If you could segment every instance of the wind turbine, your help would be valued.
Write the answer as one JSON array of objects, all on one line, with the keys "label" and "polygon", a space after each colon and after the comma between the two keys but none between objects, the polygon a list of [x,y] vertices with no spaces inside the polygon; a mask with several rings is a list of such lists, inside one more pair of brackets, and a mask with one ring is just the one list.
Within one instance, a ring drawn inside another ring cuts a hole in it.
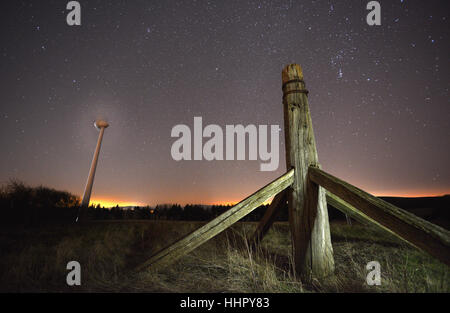
[{"label": "wind turbine", "polygon": [[102,120],[97,120],[93,123],[95,127],[100,130],[96,148],[94,154],[90,169],[89,174],[85,188],[83,197],[76,221],[82,218],[82,214],[89,205],[94,179],[95,174],[102,141],[104,130],[110,125],[106,121]]}]

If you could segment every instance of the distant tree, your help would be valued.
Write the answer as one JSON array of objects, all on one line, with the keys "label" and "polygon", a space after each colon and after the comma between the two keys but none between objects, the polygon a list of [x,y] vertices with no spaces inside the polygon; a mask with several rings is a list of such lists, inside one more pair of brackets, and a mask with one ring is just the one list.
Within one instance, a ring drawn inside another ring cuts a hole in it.
[{"label": "distant tree", "polygon": [[200,221],[209,220],[211,216],[202,206],[198,205],[186,205],[183,210],[183,214],[182,218],[183,220],[196,221]]},{"label": "distant tree", "polygon": [[181,220],[182,218],[183,211],[182,207],[178,204],[174,204],[168,209],[167,213],[167,217],[168,215],[169,219],[176,220]]},{"label": "distant tree", "polygon": [[210,210],[212,217],[216,217],[222,214],[228,210],[233,206],[229,205],[213,205]]}]

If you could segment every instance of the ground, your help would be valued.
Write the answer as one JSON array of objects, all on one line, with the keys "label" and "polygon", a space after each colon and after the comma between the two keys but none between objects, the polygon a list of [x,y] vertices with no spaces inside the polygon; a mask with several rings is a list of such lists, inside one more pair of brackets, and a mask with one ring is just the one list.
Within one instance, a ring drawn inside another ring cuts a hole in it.
[{"label": "ground", "polygon": [[[2,228],[0,232],[0,248],[2,256],[0,263],[0,291],[39,292],[53,291],[76,292],[281,292],[450,292],[450,272],[448,267],[424,253],[413,248],[386,234],[382,234],[369,227],[358,224],[350,226],[340,222],[331,223],[332,238],[336,268],[335,275],[319,280],[314,280],[312,284],[304,284],[291,272],[291,243],[288,223],[276,223],[256,249],[250,249],[246,239],[256,227],[256,223],[238,223],[167,268],[155,273],[149,271],[133,272],[135,267],[157,251],[203,224],[199,222],[165,221],[101,221],[80,225],[51,226],[30,229]],[[81,286],[70,287],[66,285],[67,262],[77,260],[81,265]],[[366,263],[377,260],[381,266],[381,286],[368,286],[366,282]]]}]

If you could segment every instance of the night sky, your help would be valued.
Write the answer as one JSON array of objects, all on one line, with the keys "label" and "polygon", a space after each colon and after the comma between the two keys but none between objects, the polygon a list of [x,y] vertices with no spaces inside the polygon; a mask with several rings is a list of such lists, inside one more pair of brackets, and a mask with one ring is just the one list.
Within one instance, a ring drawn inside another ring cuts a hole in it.
[{"label": "night sky", "polygon": [[32,185],[44,185],[82,195],[98,134],[92,123],[97,118],[106,118],[111,125],[105,132],[91,200],[123,204],[192,203],[222,203],[239,201],[285,172],[284,132],[280,132],[280,166],[276,172],[260,172],[259,161],[174,161],[169,153],[175,138],[170,137],[172,126],[185,123],[192,128],[194,116],[202,116],[204,125],[217,124],[225,128],[225,124],[283,124],[281,70],[287,64],[298,63],[302,66],[309,95],[309,102],[320,161],[325,170],[376,195],[418,196],[450,193],[450,129],[449,80],[450,33],[448,1],[380,1],[382,26],[367,26],[367,1],[108,1],[81,1],[81,26],[67,26],[67,1],[10,1],[2,1],[1,13],[0,86],[0,183],[16,178]]}]

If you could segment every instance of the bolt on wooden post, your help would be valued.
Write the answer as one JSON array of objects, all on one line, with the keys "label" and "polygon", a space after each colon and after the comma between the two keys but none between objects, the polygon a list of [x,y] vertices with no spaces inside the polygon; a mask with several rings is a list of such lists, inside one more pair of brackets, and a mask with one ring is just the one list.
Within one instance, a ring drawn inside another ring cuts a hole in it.
[{"label": "bolt on wooden post", "polygon": [[313,277],[320,278],[333,274],[334,268],[333,250],[331,242],[325,190],[309,179],[308,172],[309,166],[319,167],[318,158],[309,108],[307,95],[301,67],[295,63],[285,67],[282,72],[282,80],[285,132],[286,160],[287,169],[291,168],[295,169],[293,186],[288,190],[289,218],[292,240],[295,272],[305,281],[310,281]]}]

